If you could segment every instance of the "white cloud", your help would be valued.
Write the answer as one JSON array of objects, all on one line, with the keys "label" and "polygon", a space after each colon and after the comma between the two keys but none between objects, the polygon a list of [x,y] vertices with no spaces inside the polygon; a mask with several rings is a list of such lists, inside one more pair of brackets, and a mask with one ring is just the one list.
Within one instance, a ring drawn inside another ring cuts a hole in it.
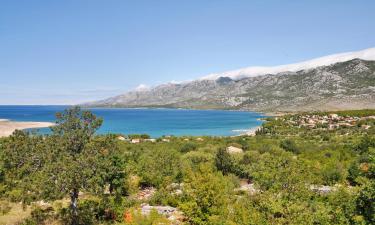
[{"label": "white cloud", "polygon": [[200,80],[215,80],[220,77],[229,77],[233,79],[239,79],[247,77],[252,77],[269,74],[275,74],[283,72],[295,72],[301,70],[316,68],[317,67],[330,65],[335,63],[348,61],[357,58],[365,60],[375,60],[375,48],[370,48],[361,51],[336,54],[318,58],[298,63],[277,66],[267,67],[249,67],[232,71],[227,72],[210,74],[201,78]]},{"label": "white cloud", "polygon": [[150,89],[150,86],[143,84],[138,85],[134,90],[137,91],[146,91]]}]

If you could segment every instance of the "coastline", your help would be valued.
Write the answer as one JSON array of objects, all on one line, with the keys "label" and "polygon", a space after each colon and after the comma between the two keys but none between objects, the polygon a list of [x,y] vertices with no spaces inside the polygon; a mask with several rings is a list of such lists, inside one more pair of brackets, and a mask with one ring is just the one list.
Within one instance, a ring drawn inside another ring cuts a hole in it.
[{"label": "coastline", "polygon": [[[256,135],[256,131],[260,129],[262,126],[263,125],[258,125],[260,126],[253,127],[247,130],[242,130],[244,131],[240,133],[240,134],[232,136],[231,137],[247,136],[254,136]],[[232,130],[235,131],[237,130]]]},{"label": "coastline", "polygon": [[[86,108],[104,117],[109,118],[107,124],[97,133],[100,134],[115,132],[120,133],[146,133],[153,137],[160,137],[164,135],[169,135],[182,136],[186,135],[197,136],[205,135],[210,136],[237,136],[254,135],[256,130],[258,129],[257,125],[261,125],[266,117],[263,113],[259,112],[230,109],[225,110],[215,109],[186,109],[164,108],[104,108]],[[20,106],[8,106],[15,112],[10,121],[12,124],[3,122],[8,119],[7,106],[2,106],[0,109],[0,122],[2,125],[0,128],[0,137],[11,135],[16,129],[22,129],[47,127],[52,124],[39,123],[35,125],[38,121],[53,121],[52,114],[56,111],[63,111],[66,106]],[[233,118],[243,122],[243,127],[234,127],[229,123],[223,121],[228,118]],[[117,115],[127,115],[139,115],[140,112],[145,115],[144,120],[137,116],[135,123],[133,119],[123,119]],[[181,118],[186,119],[189,124],[194,124],[193,129],[187,128],[184,124],[176,120]],[[156,115],[161,116],[164,122],[157,122],[160,120],[150,119]],[[32,121],[36,123],[21,124],[20,121]],[[249,120],[255,122],[246,125]],[[151,128],[147,123],[151,120]],[[24,115],[25,111],[30,113]],[[209,118],[207,125],[206,124],[207,118]],[[11,127],[16,124],[18,127]],[[131,111],[137,109],[141,111]],[[35,117],[36,113],[39,117]],[[215,117],[210,116],[215,114]],[[43,132],[48,129],[43,129]],[[2,112],[3,108],[5,113]]]},{"label": "coastline", "polygon": [[250,129],[245,133],[243,135],[251,136],[255,136],[256,135],[256,131],[257,131],[263,126],[259,125],[261,126],[257,126]]},{"label": "coastline", "polygon": [[16,130],[20,130],[34,128],[42,128],[54,126],[56,124],[49,122],[28,122],[16,121],[12,121],[5,119],[0,119],[0,138],[9,136]]}]

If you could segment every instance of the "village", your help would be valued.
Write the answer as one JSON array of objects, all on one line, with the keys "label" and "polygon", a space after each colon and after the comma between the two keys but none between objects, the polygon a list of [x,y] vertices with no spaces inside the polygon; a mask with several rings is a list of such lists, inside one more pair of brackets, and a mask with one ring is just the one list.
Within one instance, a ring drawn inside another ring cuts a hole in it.
[{"label": "village", "polygon": [[[375,116],[366,116],[362,117],[354,116],[341,116],[337,114],[320,115],[318,114],[309,114],[305,115],[295,115],[290,117],[289,120],[283,118],[288,124],[299,128],[303,127],[312,128],[310,129],[319,128],[325,130],[333,130],[339,128],[346,128],[353,127],[358,125],[360,121],[371,120],[375,120]],[[365,124],[361,124],[361,128],[368,130],[372,126]]]},{"label": "village", "polygon": [[[125,135],[119,135],[117,138],[118,140],[127,142],[132,144],[136,144],[144,142],[149,142],[153,143],[160,142],[164,142],[169,143],[171,140],[172,136],[165,136],[162,138],[158,138],[158,139],[146,137],[147,138],[139,137],[134,138],[123,136]],[[195,138],[195,140],[200,142],[205,140],[203,138],[197,137],[199,138]],[[185,138],[182,140],[186,141],[190,141],[190,139],[189,138]]]}]

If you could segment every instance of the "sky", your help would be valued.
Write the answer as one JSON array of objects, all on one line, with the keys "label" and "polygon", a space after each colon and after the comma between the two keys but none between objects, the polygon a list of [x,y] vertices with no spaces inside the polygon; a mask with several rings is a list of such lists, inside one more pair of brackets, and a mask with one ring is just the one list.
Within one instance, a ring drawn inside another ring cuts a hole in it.
[{"label": "sky", "polygon": [[167,82],[191,80],[213,73],[253,66],[272,66],[298,62],[326,55],[375,47],[375,0],[316,0],[312,1],[290,0],[192,0],[186,1],[168,0],[63,0],[0,0],[0,104],[5,105],[28,104],[74,104],[111,97],[133,89],[140,85],[153,86]]}]

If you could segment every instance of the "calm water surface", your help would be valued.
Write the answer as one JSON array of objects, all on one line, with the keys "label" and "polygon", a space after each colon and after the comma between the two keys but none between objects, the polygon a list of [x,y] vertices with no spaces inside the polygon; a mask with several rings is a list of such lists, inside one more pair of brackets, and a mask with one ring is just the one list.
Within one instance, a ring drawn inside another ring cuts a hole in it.
[{"label": "calm water surface", "polygon": [[[230,111],[218,110],[196,110],[174,109],[138,109],[116,108],[92,108],[91,111],[104,119],[103,125],[98,132],[101,133],[112,133],[135,134],[146,133],[154,137],[159,137],[163,135],[173,135],[177,136],[190,135],[201,135],[224,136],[237,135],[262,124],[263,122],[257,119],[264,118],[262,114],[251,112]],[[70,106],[0,106],[0,119],[8,119],[18,121],[38,121],[55,122],[55,112],[62,111]],[[41,129],[41,132],[48,132],[49,129]]]}]

